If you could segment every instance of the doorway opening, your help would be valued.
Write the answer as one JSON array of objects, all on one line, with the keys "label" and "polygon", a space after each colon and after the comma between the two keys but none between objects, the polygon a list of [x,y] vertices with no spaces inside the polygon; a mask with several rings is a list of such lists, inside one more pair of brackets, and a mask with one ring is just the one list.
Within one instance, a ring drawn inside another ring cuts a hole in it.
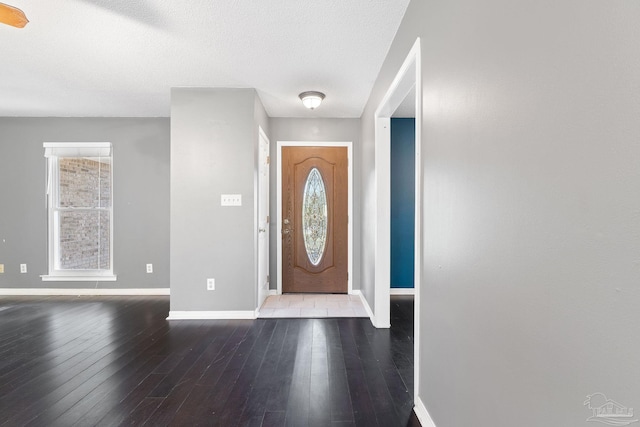
[{"label": "doorway opening", "polygon": [[390,228],[391,232],[391,248],[390,275],[391,295],[414,295],[415,249],[415,118],[415,108],[414,93],[411,92],[391,117],[391,160],[390,178],[391,192],[390,196],[391,220]]},{"label": "doorway opening", "polygon": [[348,161],[347,170],[347,207],[346,211],[347,217],[347,282],[346,292],[352,295],[352,274],[348,274],[353,270],[352,266],[353,260],[352,252],[353,248],[353,225],[351,220],[353,208],[353,197],[352,160],[352,142],[341,142],[277,141],[277,199],[276,203],[277,209],[277,252],[277,294],[283,294],[283,255],[284,251],[283,236],[285,231],[292,233],[289,224],[284,224],[285,221],[283,209],[283,149],[286,147],[316,147],[321,148],[342,147],[346,148]]},{"label": "doorway opening", "polygon": [[[390,169],[391,119],[398,111],[405,111],[401,114],[407,117],[412,115],[415,119],[415,195],[414,236],[414,347],[414,396],[418,396],[419,374],[419,342],[421,270],[421,260],[423,245],[421,233],[422,215],[422,168],[421,145],[422,110],[422,95],[420,37],[415,42],[375,112],[375,172],[376,194],[375,267],[375,294],[373,324],[379,328],[390,328],[390,321],[391,221],[391,182]],[[409,111],[413,104],[413,114]]]}]

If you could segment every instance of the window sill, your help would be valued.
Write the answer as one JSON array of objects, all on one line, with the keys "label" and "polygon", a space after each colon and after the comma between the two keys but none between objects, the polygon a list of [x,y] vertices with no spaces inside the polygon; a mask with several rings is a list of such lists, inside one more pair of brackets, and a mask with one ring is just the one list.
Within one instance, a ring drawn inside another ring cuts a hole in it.
[{"label": "window sill", "polygon": [[74,276],[52,275],[42,275],[41,277],[42,281],[85,281],[89,282],[106,281],[116,281],[118,276],[114,275],[90,276],[91,275],[81,276]]}]

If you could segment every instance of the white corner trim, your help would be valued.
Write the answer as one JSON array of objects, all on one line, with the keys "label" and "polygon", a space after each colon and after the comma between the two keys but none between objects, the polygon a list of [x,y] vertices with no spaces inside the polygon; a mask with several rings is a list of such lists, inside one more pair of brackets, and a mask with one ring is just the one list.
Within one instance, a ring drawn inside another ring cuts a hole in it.
[{"label": "white corner trim", "polygon": [[368,315],[373,326],[377,328],[390,328],[390,323],[386,323],[380,324],[378,320],[374,314],[370,306],[361,291],[362,290],[354,290],[350,293],[353,295],[358,295]]},{"label": "white corner trim", "polygon": [[376,322],[375,317],[367,301],[360,290],[352,290],[350,294],[353,295],[358,295],[370,319],[371,323],[375,326]]},{"label": "white corner trim", "polygon": [[7,296],[105,296],[128,295],[134,296],[139,295],[170,295],[170,288],[140,288],[136,289],[130,288],[126,289],[104,288],[84,288],[72,289],[66,288],[62,289],[50,288],[0,288],[0,295]]},{"label": "white corner trim", "polygon": [[248,310],[244,311],[170,311],[167,320],[205,320],[228,319],[256,319],[256,311],[252,310]]},{"label": "white corner trim", "polygon": [[422,401],[419,397],[416,397],[415,402],[414,411],[421,424],[422,427],[436,427],[436,425],[428,412]]},{"label": "white corner trim", "polygon": [[415,288],[391,288],[390,291],[390,295],[415,295]]}]

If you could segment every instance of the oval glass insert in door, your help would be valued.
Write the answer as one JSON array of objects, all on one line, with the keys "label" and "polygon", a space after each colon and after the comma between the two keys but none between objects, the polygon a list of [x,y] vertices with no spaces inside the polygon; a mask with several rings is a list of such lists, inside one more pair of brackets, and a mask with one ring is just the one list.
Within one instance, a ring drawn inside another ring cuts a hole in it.
[{"label": "oval glass insert in door", "polygon": [[315,266],[319,265],[324,253],[327,237],[327,201],[325,185],[321,175],[318,169],[314,167],[310,171],[306,181],[303,194],[302,211],[302,228],[305,248],[310,262]]}]

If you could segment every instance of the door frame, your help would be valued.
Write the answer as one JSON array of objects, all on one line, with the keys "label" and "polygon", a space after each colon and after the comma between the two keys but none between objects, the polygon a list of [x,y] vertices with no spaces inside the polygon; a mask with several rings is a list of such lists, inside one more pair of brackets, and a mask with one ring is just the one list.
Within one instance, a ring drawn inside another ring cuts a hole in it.
[{"label": "door frame", "polygon": [[277,141],[277,186],[276,191],[277,197],[276,204],[277,212],[276,216],[277,264],[277,295],[282,294],[282,198],[282,147],[347,147],[348,165],[348,251],[348,278],[347,282],[348,286],[347,294],[352,294],[353,259],[353,170],[352,141],[339,142],[323,141]]},{"label": "door frame", "polygon": [[424,240],[422,236],[422,191],[423,187],[422,178],[424,161],[422,157],[422,92],[421,49],[420,38],[418,37],[406,57],[375,112],[374,118],[375,128],[375,162],[376,204],[375,257],[374,314],[373,325],[378,328],[390,328],[390,179],[390,118],[408,94],[414,91],[415,95],[415,221],[414,248],[415,252],[414,275],[414,362],[414,401],[418,401],[419,394],[420,338],[420,305],[422,284],[422,256],[424,248]]},{"label": "door frame", "polygon": [[270,208],[269,204],[270,174],[269,170],[266,176],[266,194],[260,193],[260,169],[262,166],[262,144],[264,139],[267,146],[267,169],[269,169],[270,141],[262,127],[258,126],[257,168],[256,173],[257,178],[256,182],[255,201],[255,226],[254,237],[256,244],[256,311],[259,310],[269,293],[269,283],[267,282],[267,290],[261,294],[262,283],[261,279],[260,263],[261,251],[264,251],[267,274],[268,278],[270,265],[269,266],[270,238],[269,233],[270,227],[267,222],[265,232],[266,248],[262,248],[260,242],[260,208],[261,198],[266,198],[267,210],[267,215],[269,215]]}]

